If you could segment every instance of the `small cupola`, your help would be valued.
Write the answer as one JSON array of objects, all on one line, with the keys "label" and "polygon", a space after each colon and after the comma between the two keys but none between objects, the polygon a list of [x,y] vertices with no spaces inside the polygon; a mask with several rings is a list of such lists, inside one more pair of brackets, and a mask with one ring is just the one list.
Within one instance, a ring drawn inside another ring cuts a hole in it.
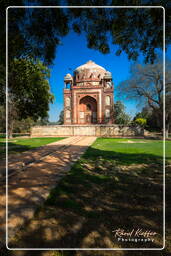
[{"label": "small cupola", "polygon": [[112,79],[112,75],[111,72],[107,71],[104,75],[104,79]]},{"label": "small cupola", "polygon": [[73,80],[72,79],[71,73],[70,75],[69,73],[65,75],[64,80],[65,82],[69,82]]}]

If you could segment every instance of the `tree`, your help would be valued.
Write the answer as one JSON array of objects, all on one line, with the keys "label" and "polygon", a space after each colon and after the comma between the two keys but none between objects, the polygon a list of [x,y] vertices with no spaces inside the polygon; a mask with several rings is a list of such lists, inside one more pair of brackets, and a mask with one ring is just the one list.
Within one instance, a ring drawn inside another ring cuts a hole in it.
[{"label": "tree", "polygon": [[5,114],[6,110],[5,112],[5,107],[4,106],[0,106],[0,133],[5,133],[6,131],[6,125]]},{"label": "tree", "polygon": [[6,75],[5,66],[1,64],[0,65],[0,105],[4,105],[3,107],[5,107],[4,103],[5,103],[5,88],[6,90],[5,86],[6,85],[5,81],[6,83],[5,78],[5,73]]},{"label": "tree", "polygon": [[[30,56],[40,58],[47,64],[51,64],[55,56],[56,46],[61,43],[61,37],[66,35],[69,31],[68,22],[68,18],[66,14],[62,8],[8,8],[8,40],[10,45],[9,50],[9,61],[14,58],[18,58]],[[5,19],[6,21],[5,9],[9,6],[14,6],[16,5],[23,6],[27,4],[24,0],[18,0],[17,3],[13,0],[2,0],[1,3],[2,12],[0,18],[1,37],[2,39],[0,43],[1,49],[3,49],[2,54],[3,55],[1,59],[2,63],[5,63]],[[31,4],[40,5],[60,5],[59,0],[33,0]]]},{"label": "tree", "polygon": [[[166,132],[166,138],[168,138],[169,132],[169,131],[171,128],[171,78],[170,80],[171,74],[171,69],[169,69],[166,73],[166,80],[165,78],[166,84],[165,82],[166,86],[166,91],[165,106],[165,116]],[[168,79],[169,76],[169,81]]]},{"label": "tree", "polygon": [[[67,34],[72,29],[78,33],[85,33],[87,38],[87,43],[88,47],[98,50],[103,53],[108,53],[110,49],[109,45],[110,39],[113,44],[118,45],[117,55],[124,51],[128,56],[128,58],[135,60],[141,52],[145,57],[146,62],[153,62],[156,57],[156,48],[162,49],[163,45],[163,8],[93,8],[89,8],[70,8],[66,9],[60,8],[8,8],[9,36],[10,47],[9,52],[9,58],[18,58],[29,55],[40,58],[48,63],[52,63],[55,56],[56,47],[61,43],[61,38]],[[18,5],[25,6],[25,0],[18,0],[17,3],[13,0],[2,0],[1,3],[2,12],[0,18],[0,34],[2,39],[0,43],[0,48],[3,49],[2,54],[2,63],[5,63],[5,9],[7,6]],[[72,5],[91,6],[110,5],[115,6],[120,5],[120,0],[115,0],[102,1],[96,0],[85,0],[84,3],[80,0],[74,1],[68,1],[68,6]],[[128,0],[123,4],[138,6],[144,5],[169,7],[170,1],[149,0],[145,1],[137,0]],[[170,8],[168,8],[166,14],[166,45],[170,44],[171,39],[170,22],[171,17],[170,12]],[[32,3],[39,6],[48,5],[50,6],[62,4],[62,1],[54,0],[33,0]]]},{"label": "tree", "polygon": [[144,106],[146,107],[143,107],[142,111],[136,114],[133,120],[133,122],[138,118],[145,118],[147,122],[145,126],[146,129],[150,131],[160,131],[161,129],[161,123],[159,126],[159,123],[157,119],[156,120],[156,115],[155,111],[148,106]]},{"label": "tree", "polygon": [[147,119],[151,116],[152,112],[151,108],[148,107],[150,106],[146,106],[142,108],[141,112],[139,112],[134,116],[133,121],[134,121],[138,118],[143,118]]},{"label": "tree", "polygon": [[114,115],[115,123],[118,124],[128,125],[130,123],[131,117],[125,112],[125,108],[124,104],[120,101],[116,101],[116,103],[114,105]]},{"label": "tree", "polygon": [[50,92],[50,88],[48,80],[50,74],[49,69],[45,66],[39,61],[36,62],[32,59],[14,59],[10,66],[9,73],[9,81],[8,104],[8,122],[9,120],[8,132],[10,137],[12,136],[13,126],[15,120],[21,120],[30,117],[36,122],[39,118],[45,119],[48,115],[49,103],[53,101],[53,96]]},{"label": "tree", "polygon": [[57,123],[61,125],[62,124],[64,123],[64,113],[63,109],[60,113],[58,122]]},{"label": "tree", "polygon": [[49,115],[47,114],[46,116],[42,118],[38,118],[38,119],[35,123],[34,121],[34,125],[38,125],[39,126],[44,125],[48,125],[50,123],[49,120]]},{"label": "tree", "polygon": [[[129,79],[121,83],[119,87],[119,92],[127,98],[132,98],[138,100],[142,105],[148,105],[152,110],[155,115],[156,119],[158,123],[157,125],[162,129],[163,117],[163,66],[161,61],[159,61],[154,64],[140,65],[142,64],[134,64],[131,68],[131,75]],[[170,99],[171,95],[171,65],[170,61],[166,61],[166,72],[165,76],[166,92],[166,130],[166,138],[168,135],[170,120],[170,115],[171,103]]]},{"label": "tree", "polygon": [[134,123],[142,127],[143,129],[147,123],[147,120],[144,118],[136,118],[134,122],[136,122]]},{"label": "tree", "polygon": [[30,129],[34,124],[35,123],[29,116],[28,118],[20,120],[15,120],[13,128],[13,132],[16,133],[30,133]]},{"label": "tree", "polygon": [[[157,56],[156,52],[157,48],[163,49],[163,8],[89,8],[83,9],[85,8],[75,9],[73,8],[69,10],[73,16],[73,30],[78,33],[84,32],[86,34],[88,47],[94,49],[98,50],[103,53],[108,53],[110,50],[110,44],[109,46],[110,38],[112,43],[118,46],[116,54],[120,56],[121,52],[125,52],[129,59],[136,60],[141,52],[145,58],[145,63],[149,62],[153,63]],[[155,6],[155,5],[167,7],[166,16],[166,45],[170,44],[171,39],[170,22],[171,17],[169,8],[170,4],[168,0],[162,1],[154,1],[149,0],[145,1],[135,0],[127,0],[122,4],[131,6],[132,5],[136,6],[146,5]],[[67,2],[72,5],[98,6],[102,5],[115,6],[120,5],[122,1],[116,0],[107,1],[91,0],[86,0],[83,4],[81,0],[80,0]]]},{"label": "tree", "polygon": [[[8,51],[8,56],[9,70],[13,64],[14,59],[34,58],[34,60],[41,59],[43,63],[47,65],[52,64],[55,57],[56,48],[61,42],[61,37],[65,36],[69,31],[68,22],[68,18],[66,14],[62,8],[18,8],[8,8],[8,40],[9,44]],[[0,36],[2,40],[0,40],[0,49],[2,50],[1,54],[0,63],[0,104],[5,104],[5,61],[6,57],[5,53],[6,43],[6,16],[5,9],[9,6],[23,6],[28,3],[23,0],[1,0],[0,27]],[[33,0],[32,3],[34,5],[60,5],[59,0]],[[9,88],[10,90],[10,83]]]}]

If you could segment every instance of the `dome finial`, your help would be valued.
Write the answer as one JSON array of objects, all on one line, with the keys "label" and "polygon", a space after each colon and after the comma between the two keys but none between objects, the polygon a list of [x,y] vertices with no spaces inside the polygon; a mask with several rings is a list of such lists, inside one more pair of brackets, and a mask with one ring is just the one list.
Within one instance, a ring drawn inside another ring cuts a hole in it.
[{"label": "dome finial", "polygon": [[87,61],[86,64],[87,64],[91,63],[89,64],[93,63],[95,63],[91,60]]}]

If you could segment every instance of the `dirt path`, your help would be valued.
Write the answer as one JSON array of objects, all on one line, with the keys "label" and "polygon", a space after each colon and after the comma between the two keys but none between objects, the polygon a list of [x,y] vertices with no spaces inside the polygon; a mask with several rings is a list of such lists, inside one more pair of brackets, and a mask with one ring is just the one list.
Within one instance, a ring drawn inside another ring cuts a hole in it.
[{"label": "dirt path", "polygon": [[[8,235],[10,239],[13,236],[18,228],[22,226],[25,222],[33,216],[34,212],[38,205],[42,203],[48,196],[49,192],[64,175],[69,171],[71,166],[85,151],[91,144],[95,141],[96,137],[71,137],[66,139],[54,142],[32,153],[28,152],[28,154],[24,153],[23,158],[18,159],[18,161],[10,162],[10,165],[13,165],[13,169],[18,171],[13,173],[8,181]],[[1,181],[0,194],[0,234],[1,240],[4,244],[5,214],[5,186]],[[26,159],[34,159],[34,162],[30,160],[30,163],[26,165],[20,165],[20,168],[18,168],[18,162],[22,163]]]}]

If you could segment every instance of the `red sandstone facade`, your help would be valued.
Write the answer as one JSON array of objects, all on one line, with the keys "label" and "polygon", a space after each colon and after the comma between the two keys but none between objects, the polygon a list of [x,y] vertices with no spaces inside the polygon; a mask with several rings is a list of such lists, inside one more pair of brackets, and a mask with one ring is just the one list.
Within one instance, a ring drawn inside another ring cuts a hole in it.
[{"label": "red sandstone facade", "polygon": [[110,124],[114,122],[113,117],[113,86],[112,77],[111,73],[107,71],[102,67],[98,65],[91,61],[88,61],[87,63],[79,67],[74,71],[74,75],[67,74],[64,79],[65,86],[64,91],[64,124]]}]

